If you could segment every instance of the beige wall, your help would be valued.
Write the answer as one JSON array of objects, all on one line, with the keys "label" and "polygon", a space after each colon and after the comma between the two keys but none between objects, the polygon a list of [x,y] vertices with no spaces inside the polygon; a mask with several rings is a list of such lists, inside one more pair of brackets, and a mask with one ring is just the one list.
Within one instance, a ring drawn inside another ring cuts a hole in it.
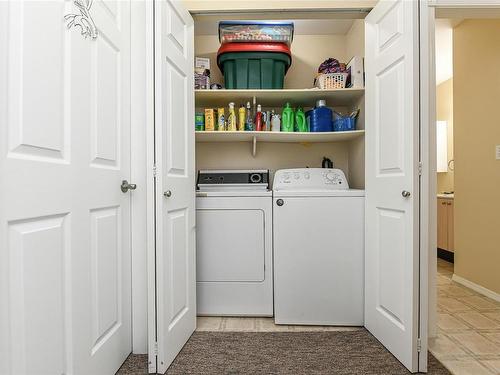
[{"label": "beige wall", "polygon": [[500,160],[495,160],[495,145],[500,143],[500,69],[500,20],[465,20],[454,31],[454,113],[455,179],[455,274],[500,294],[500,218]]},{"label": "beige wall", "polygon": [[[450,79],[437,86],[436,99],[436,113],[438,121],[447,121],[447,159],[448,161],[452,160],[454,156],[453,147],[453,141],[454,137],[453,132],[453,79]],[[437,193],[454,191],[454,172],[449,168],[447,173],[437,173]]]},{"label": "beige wall", "polygon": [[[334,57],[338,59],[342,62],[347,62],[346,47],[346,36],[342,35],[295,35],[292,45],[292,65],[287,73],[285,77],[285,88],[308,88],[313,87],[313,81],[316,75],[318,66],[329,57]],[[220,44],[217,35],[197,35],[195,38],[195,56],[202,57],[209,57],[211,60],[211,82],[223,83],[222,74],[217,65],[216,57]]]},{"label": "beige wall", "polygon": [[346,142],[332,143],[316,143],[310,144],[288,143],[274,143],[258,142],[256,157],[252,157],[251,153],[252,149],[252,142],[237,142],[231,143],[197,143],[196,148],[196,169],[270,169],[272,178],[275,170],[287,168],[321,167],[322,158],[325,156],[331,159],[334,163],[336,168],[342,169],[348,177],[349,174],[348,155],[348,145]]}]

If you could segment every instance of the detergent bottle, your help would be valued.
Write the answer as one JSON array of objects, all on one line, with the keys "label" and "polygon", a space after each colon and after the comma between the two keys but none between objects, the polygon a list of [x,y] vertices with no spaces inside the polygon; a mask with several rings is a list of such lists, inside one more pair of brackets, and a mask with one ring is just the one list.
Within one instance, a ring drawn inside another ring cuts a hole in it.
[{"label": "detergent bottle", "polygon": [[236,119],[235,108],[235,104],[234,102],[230,102],[229,105],[229,111],[227,119],[227,130],[230,131],[235,131],[237,130]]},{"label": "detergent bottle", "polygon": [[253,119],[252,110],[250,102],[247,102],[246,109],[245,132],[246,131],[254,131],[254,123]]},{"label": "detergent bottle", "polygon": [[238,111],[238,119],[237,130],[239,131],[243,131],[245,130],[245,126],[246,110],[244,105],[242,103]]},{"label": "detergent bottle", "polygon": [[281,130],[281,123],[280,116],[279,114],[275,114],[273,109],[271,117],[271,131],[276,132],[280,132]]},{"label": "detergent bottle", "polygon": [[262,110],[260,103],[257,107],[257,110],[255,120],[255,130],[257,131],[261,131],[266,130],[262,127],[264,127],[264,122]]},{"label": "detergent bottle", "polygon": [[309,132],[309,129],[306,120],[305,114],[302,108],[298,107],[296,112],[295,115],[295,131],[298,132]]},{"label": "detergent bottle", "polygon": [[281,131],[284,132],[293,132],[294,130],[294,112],[290,105],[291,104],[287,102],[284,107],[282,111],[281,126]]}]

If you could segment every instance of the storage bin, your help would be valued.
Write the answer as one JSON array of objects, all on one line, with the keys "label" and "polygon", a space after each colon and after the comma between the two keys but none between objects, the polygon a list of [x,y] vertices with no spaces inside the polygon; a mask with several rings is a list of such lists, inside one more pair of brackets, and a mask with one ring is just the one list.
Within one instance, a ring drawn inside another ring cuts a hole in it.
[{"label": "storage bin", "polygon": [[293,23],[287,22],[266,22],[244,21],[223,21],[219,23],[219,40],[221,44],[239,42],[277,42],[284,43],[290,46],[292,42],[294,27]]},{"label": "storage bin", "polygon": [[333,121],[333,131],[352,131],[356,129],[356,119],[355,117],[343,116],[335,116],[334,120]]},{"label": "storage bin", "polygon": [[282,89],[284,85],[284,78],[287,71],[291,64],[291,58],[288,53],[278,52],[267,52],[269,49],[263,52],[253,51],[229,52],[228,45],[223,45],[219,51],[217,61],[219,67],[223,73],[225,82],[225,89]]}]

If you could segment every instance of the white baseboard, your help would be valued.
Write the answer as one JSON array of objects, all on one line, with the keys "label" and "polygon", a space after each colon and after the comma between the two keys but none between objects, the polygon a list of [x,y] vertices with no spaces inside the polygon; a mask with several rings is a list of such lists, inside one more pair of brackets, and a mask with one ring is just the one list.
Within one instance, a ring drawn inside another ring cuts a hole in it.
[{"label": "white baseboard", "polygon": [[497,293],[486,288],[482,286],[472,282],[462,277],[455,274],[453,274],[452,279],[454,281],[475,291],[485,296],[498,302],[500,302],[500,294]]}]

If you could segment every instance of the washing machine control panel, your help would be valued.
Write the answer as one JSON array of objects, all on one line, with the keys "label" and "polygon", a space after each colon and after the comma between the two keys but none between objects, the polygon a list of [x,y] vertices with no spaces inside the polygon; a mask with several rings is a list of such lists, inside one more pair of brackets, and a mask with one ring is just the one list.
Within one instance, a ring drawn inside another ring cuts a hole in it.
[{"label": "washing machine control panel", "polygon": [[279,170],[275,172],[273,187],[274,190],[331,190],[348,189],[349,187],[346,177],[343,171],[339,169],[317,168],[304,168],[302,169],[289,169]]}]

